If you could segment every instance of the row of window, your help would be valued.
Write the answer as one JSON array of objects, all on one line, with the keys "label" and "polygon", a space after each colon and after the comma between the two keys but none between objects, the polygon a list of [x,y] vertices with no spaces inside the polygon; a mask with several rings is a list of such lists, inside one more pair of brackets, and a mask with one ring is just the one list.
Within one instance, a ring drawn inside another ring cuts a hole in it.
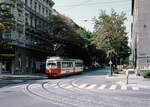
[{"label": "row of window", "polygon": [[[61,62],[57,62],[57,64],[55,63],[49,63],[46,65],[50,68],[61,68]],[[62,68],[66,68],[73,67],[73,62],[62,62]],[[83,67],[83,64],[81,63],[77,63],[79,62],[75,63],[75,66],[78,67]]]},{"label": "row of window", "polygon": [[38,18],[33,17],[35,16],[30,16],[30,17],[26,15],[25,22],[26,24],[32,26],[30,27],[39,28],[43,28],[48,25],[46,24],[48,23],[46,23]]},{"label": "row of window", "polygon": [[150,58],[145,58],[147,59],[139,59],[139,63],[150,63]]},{"label": "row of window", "polygon": [[83,63],[77,62],[75,64],[76,67],[82,67],[83,65]]},{"label": "row of window", "polygon": [[[30,1],[29,3],[29,0],[26,0],[25,0],[25,4],[28,5],[30,3],[30,7],[34,9],[35,11],[40,13],[41,14],[45,16],[49,16],[49,12],[48,8],[42,5],[41,4],[41,3],[36,2],[38,1],[33,2],[33,0],[30,0]],[[48,0],[47,1],[48,3]]]},{"label": "row of window", "polygon": [[10,8],[10,4],[0,4],[1,7],[4,8]]}]

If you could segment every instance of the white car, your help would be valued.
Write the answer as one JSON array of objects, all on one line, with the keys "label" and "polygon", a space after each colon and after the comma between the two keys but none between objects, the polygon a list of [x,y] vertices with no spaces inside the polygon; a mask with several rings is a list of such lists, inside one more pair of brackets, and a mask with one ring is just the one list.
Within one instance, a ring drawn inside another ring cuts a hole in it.
[{"label": "white car", "polygon": [[[130,74],[134,74],[134,68],[128,68],[129,75]],[[127,69],[123,69],[124,73],[126,70]]]},{"label": "white car", "polygon": [[134,73],[134,69],[133,68],[129,68],[128,70],[130,74],[133,74]]}]

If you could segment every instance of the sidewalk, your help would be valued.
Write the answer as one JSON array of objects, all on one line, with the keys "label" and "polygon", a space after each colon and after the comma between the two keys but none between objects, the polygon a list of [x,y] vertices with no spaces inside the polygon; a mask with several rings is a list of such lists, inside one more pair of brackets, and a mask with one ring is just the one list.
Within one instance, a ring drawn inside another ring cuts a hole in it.
[{"label": "sidewalk", "polygon": [[45,76],[47,75],[38,73],[36,74],[24,74],[20,75],[22,74],[17,75],[7,74],[0,74],[0,79],[5,78],[13,78],[18,77],[16,78],[21,77],[19,78],[24,77],[47,77]]},{"label": "sidewalk", "polygon": [[113,78],[111,79],[115,78],[113,79],[118,78],[120,78],[122,80],[117,82],[120,84],[124,84],[125,86],[125,84],[129,86],[137,86],[142,88],[146,88],[150,89],[150,79],[143,78],[142,76],[137,76],[134,74],[129,74],[129,77],[128,82],[130,83],[126,84],[126,75],[124,73],[118,74],[114,76],[108,78]]}]

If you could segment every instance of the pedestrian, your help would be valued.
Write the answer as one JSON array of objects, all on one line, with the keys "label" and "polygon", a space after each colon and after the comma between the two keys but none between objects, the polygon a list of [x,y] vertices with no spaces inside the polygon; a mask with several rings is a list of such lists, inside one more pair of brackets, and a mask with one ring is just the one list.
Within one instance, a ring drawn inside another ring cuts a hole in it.
[{"label": "pedestrian", "polygon": [[138,76],[138,69],[136,67],[134,71],[136,76],[137,78]]},{"label": "pedestrian", "polygon": [[129,72],[127,67],[126,70],[126,84],[128,84]]}]

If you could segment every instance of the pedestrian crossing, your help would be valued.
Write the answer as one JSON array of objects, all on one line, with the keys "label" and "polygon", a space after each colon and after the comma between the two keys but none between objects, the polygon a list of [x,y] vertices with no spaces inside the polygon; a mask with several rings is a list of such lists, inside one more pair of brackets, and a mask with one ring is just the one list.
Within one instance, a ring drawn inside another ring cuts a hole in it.
[{"label": "pedestrian crossing", "polygon": [[122,85],[121,88],[121,90],[127,90],[127,86],[126,85]]},{"label": "pedestrian crossing", "polygon": [[115,90],[117,86],[118,85],[113,85],[108,89],[113,90]]},{"label": "pedestrian crossing", "polygon": [[[93,90],[125,90],[123,91],[127,90],[131,90],[136,91],[140,90],[140,87],[136,86],[128,86],[125,84],[120,85],[116,84],[100,84],[102,85],[96,84],[88,84],[84,83],[86,84],[79,84],[81,85],[77,84],[79,85],[76,84],[76,86],[71,85],[67,84],[61,84],[60,87],[67,89],[75,88],[75,87],[80,89]],[[53,88],[59,88],[59,87],[55,85],[50,85],[53,86],[55,87]]]},{"label": "pedestrian crossing", "polygon": [[98,89],[102,90],[103,89],[107,86],[103,84],[104,85],[101,85]]}]

